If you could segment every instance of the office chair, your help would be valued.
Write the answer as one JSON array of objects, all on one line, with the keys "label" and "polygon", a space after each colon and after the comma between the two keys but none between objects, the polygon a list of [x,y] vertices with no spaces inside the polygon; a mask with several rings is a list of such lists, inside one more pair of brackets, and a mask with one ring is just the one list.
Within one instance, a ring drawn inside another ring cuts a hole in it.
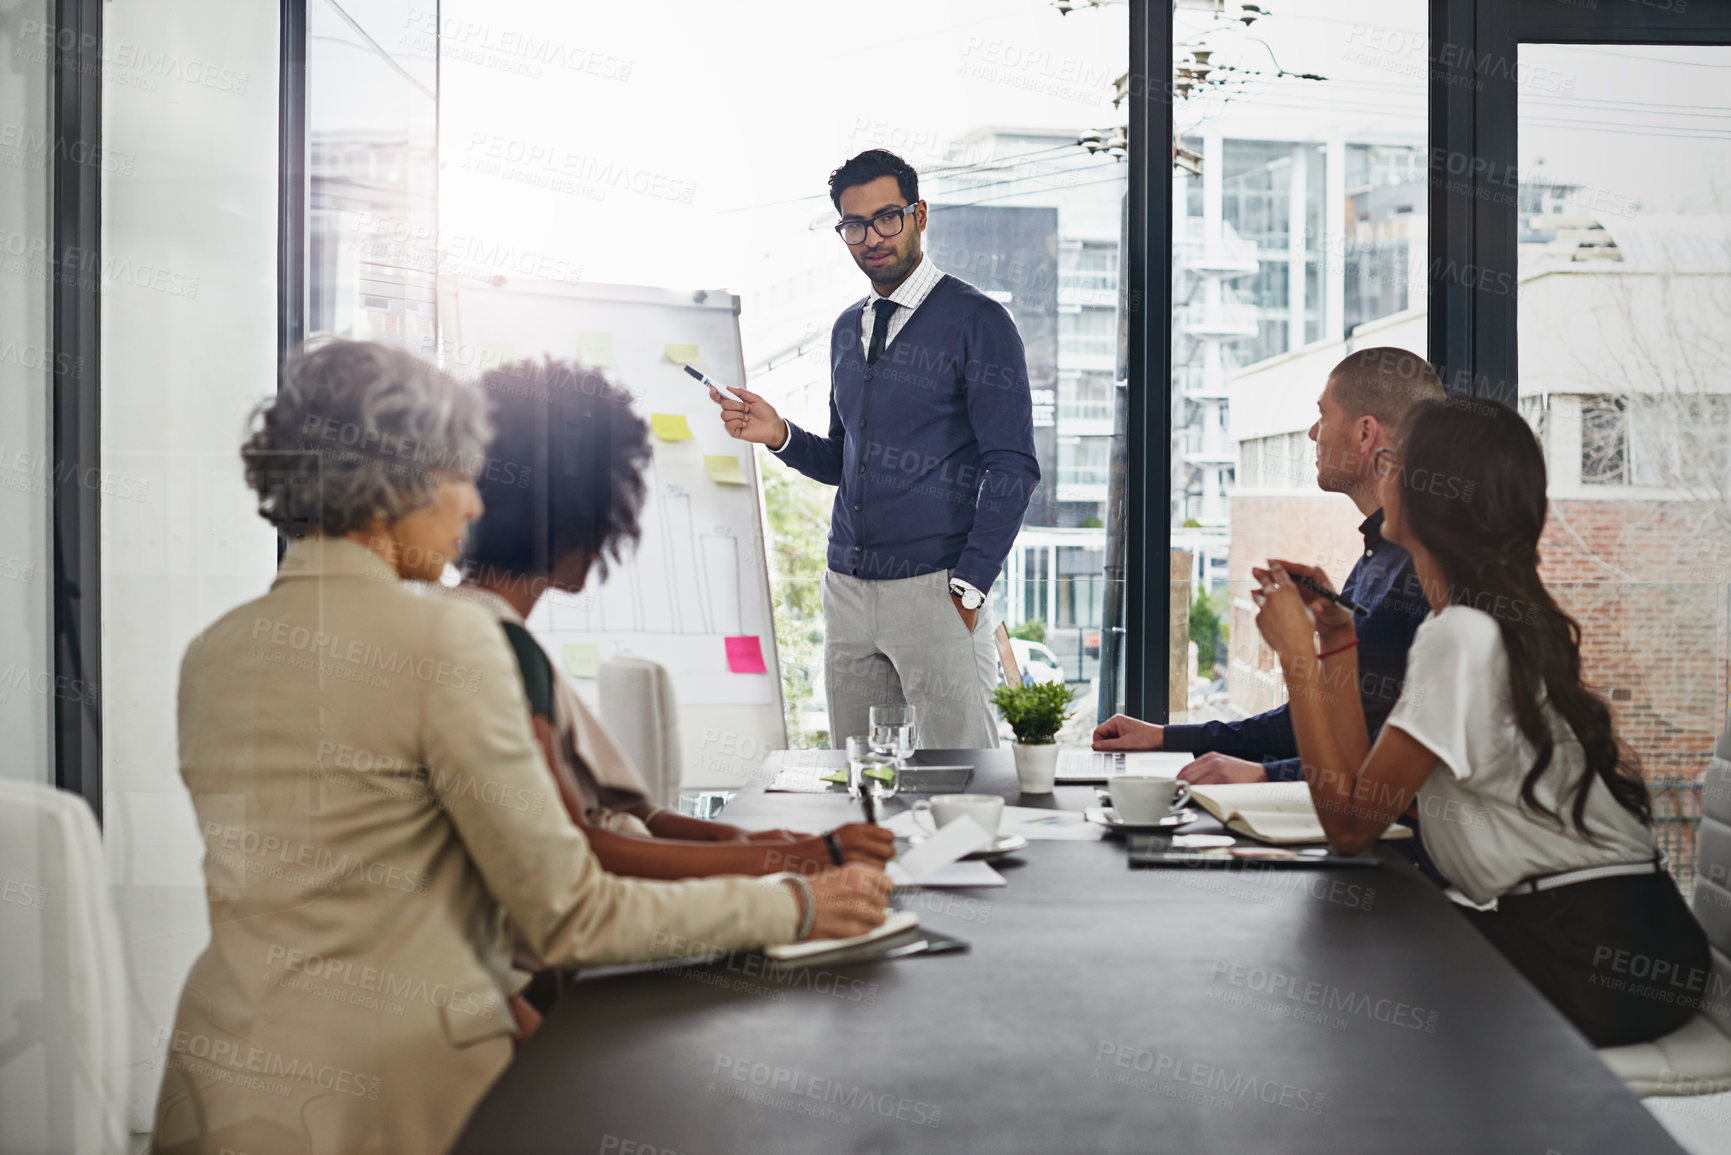
[{"label": "office chair", "polygon": [[604,659],[598,670],[599,715],[603,724],[642,776],[649,789],[651,804],[677,810],[681,783],[678,709],[671,678],[664,666],[645,658],[617,656]]},{"label": "office chair", "polygon": [[1650,1043],[1600,1049],[1600,1057],[1643,1098],[1650,1109],[1682,1145],[1694,1151],[1731,1151],[1731,727],[1717,739],[1703,783],[1702,816],[1698,834],[1697,871],[1691,907],[1711,941],[1714,968],[1706,983],[1700,1012],[1679,1030]]},{"label": "office chair", "polygon": [[102,843],[93,815],[83,798],[39,783],[0,780],[0,959],[0,1120],[4,1120],[0,1149],[88,1155],[124,1155],[129,1138],[127,1120],[130,1075],[128,986],[119,923],[110,899]]}]

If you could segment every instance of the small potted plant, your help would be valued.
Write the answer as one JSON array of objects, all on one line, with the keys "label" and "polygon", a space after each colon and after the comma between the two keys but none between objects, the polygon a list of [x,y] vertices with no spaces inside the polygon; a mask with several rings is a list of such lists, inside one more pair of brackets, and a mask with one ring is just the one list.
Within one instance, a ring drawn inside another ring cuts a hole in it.
[{"label": "small potted plant", "polygon": [[1062,682],[1038,682],[1019,685],[1001,685],[993,692],[993,701],[1014,732],[1013,754],[1021,791],[1030,794],[1051,794],[1054,784],[1058,747],[1054,738],[1070,715],[1076,692]]}]

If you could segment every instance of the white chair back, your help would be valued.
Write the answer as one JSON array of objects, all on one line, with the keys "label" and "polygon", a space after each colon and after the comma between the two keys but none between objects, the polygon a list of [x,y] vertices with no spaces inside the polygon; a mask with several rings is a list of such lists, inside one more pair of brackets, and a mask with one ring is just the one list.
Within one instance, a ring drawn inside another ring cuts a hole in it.
[{"label": "white chair back", "polygon": [[1697,842],[1696,871],[1692,908],[1710,941],[1714,958],[1713,976],[1704,1000],[1703,1014],[1731,1041],[1731,720],[1726,730],[1717,741],[1703,781],[1702,810]]},{"label": "white chair back", "polygon": [[639,657],[617,656],[605,659],[598,670],[599,716],[604,726],[639,771],[649,789],[653,805],[676,809],[681,783],[678,710],[671,677],[661,664]]},{"label": "white chair back", "polygon": [[88,805],[80,797],[37,783],[0,781],[0,1122],[0,1151],[50,1151],[72,1155],[124,1155],[128,1141],[127,1110],[130,1075],[128,987],[118,920],[110,900],[100,834]]},{"label": "white chair back", "polygon": [[1600,1058],[1639,1095],[1659,1097],[1720,1096],[1731,1089],[1731,726],[1716,744],[1703,782],[1703,812],[1698,834],[1695,884],[1692,907],[1712,946],[1712,971],[1696,988],[1700,998],[1699,1013],[1679,1030],[1649,1043],[1599,1049]]}]

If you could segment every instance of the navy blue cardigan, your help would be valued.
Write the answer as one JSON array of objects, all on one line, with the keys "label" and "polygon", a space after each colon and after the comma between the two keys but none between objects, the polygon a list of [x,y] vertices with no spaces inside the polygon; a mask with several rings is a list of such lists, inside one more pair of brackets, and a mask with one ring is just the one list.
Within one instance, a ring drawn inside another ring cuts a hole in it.
[{"label": "navy blue cardigan", "polygon": [[827,437],[789,423],[789,441],[778,454],[786,463],[818,481],[837,486],[828,551],[829,569],[871,581],[900,578],[944,570],[986,592],[999,574],[1040,476],[1032,435],[1031,397],[1022,341],[1006,308],[969,284],[945,274],[871,367],[865,365],[860,336],[863,300],[843,311],[832,329],[830,419]]}]

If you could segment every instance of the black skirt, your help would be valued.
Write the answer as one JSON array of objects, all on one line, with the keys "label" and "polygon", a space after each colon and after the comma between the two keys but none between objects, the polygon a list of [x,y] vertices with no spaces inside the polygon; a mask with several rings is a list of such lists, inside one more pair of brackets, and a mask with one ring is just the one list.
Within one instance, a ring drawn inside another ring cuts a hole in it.
[{"label": "black skirt", "polygon": [[1536,893],[1502,896],[1495,911],[1462,910],[1471,923],[1598,1048],[1651,1041],[1683,1026],[1696,1012],[1707,988],[1712,964],[1708,940],[1667,872],[1596,879]]}]

